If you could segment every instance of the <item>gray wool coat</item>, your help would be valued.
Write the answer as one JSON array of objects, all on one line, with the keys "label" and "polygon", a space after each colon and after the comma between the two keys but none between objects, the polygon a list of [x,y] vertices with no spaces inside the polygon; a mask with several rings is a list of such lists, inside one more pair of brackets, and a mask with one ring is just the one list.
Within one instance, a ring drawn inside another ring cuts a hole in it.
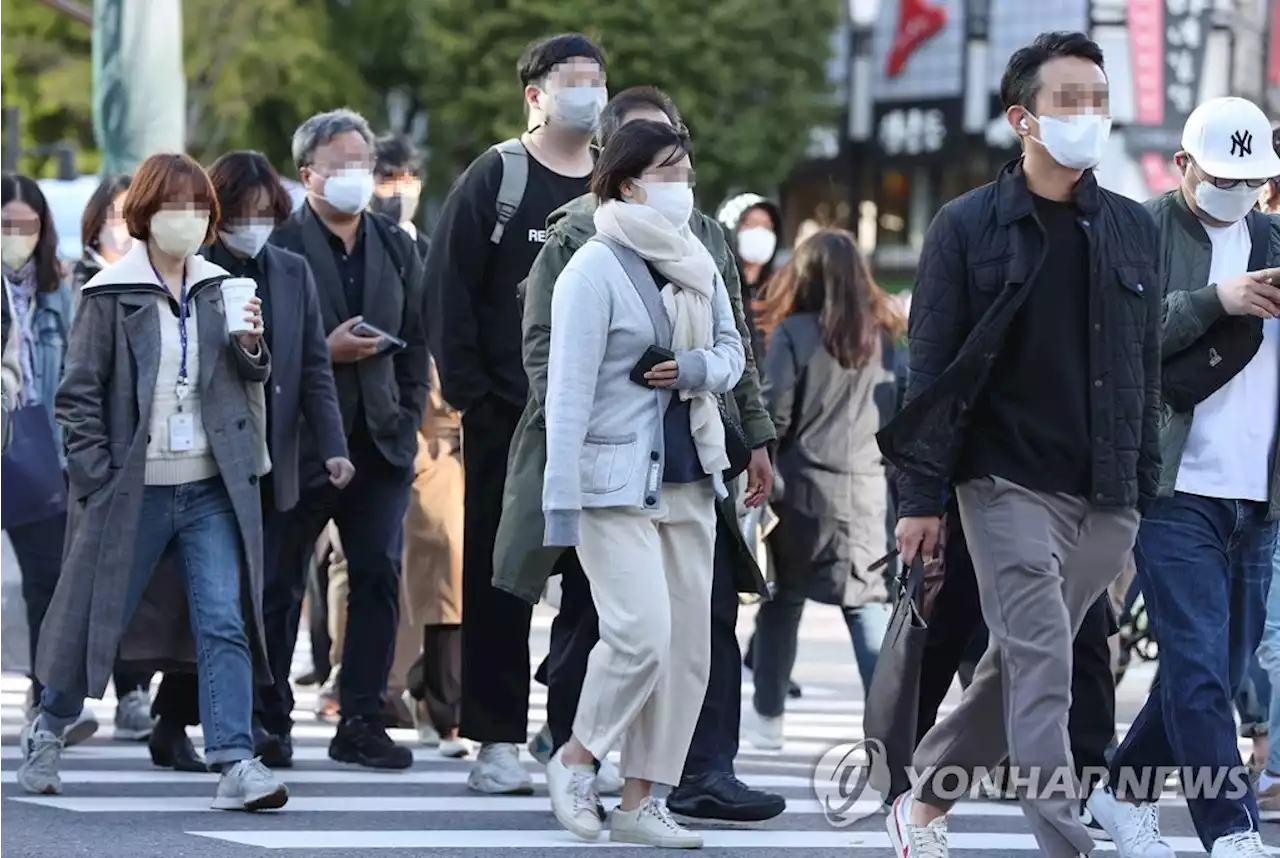
[{"label": "gray wool coat", "polygon": [[[161,563],[126,634],[126,603],[143,493],[149,418],[161,352],[159,313],[170,311],[156,296],[167,296],[151,269],[141,242],[121,261],[103,270],[84,287],[71,336],[65,375],[56,397],[56,416],[67,441],[70,506],[62,573],[41,630],[35,673],[46,686],[70,691],[82,686],[91,697],[102,697],[119,650],[182,662],[195,654],[184,591],[171,564]],[[261,508],[247,384],[265,382],[270,372],[265,341],[255,361],[227,334],[219,282],[228,275],[223,269],[195,256],[189,262],[189,293],[198,327],[201,418],[238,521],[242,545],[242,605],[258,682],[270,681],[262,622],[263,553]]]}]

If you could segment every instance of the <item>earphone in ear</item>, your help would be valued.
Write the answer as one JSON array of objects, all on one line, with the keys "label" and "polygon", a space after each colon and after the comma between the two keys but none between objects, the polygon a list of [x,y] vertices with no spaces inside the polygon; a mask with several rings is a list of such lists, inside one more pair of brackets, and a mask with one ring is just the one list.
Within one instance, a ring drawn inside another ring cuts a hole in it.
[{"label": "earphone in ear", "polygon": [[1029,129],[1029,125],[1028,121],[1025,117],[1020,120],[1020,128],[1025,131]]}]

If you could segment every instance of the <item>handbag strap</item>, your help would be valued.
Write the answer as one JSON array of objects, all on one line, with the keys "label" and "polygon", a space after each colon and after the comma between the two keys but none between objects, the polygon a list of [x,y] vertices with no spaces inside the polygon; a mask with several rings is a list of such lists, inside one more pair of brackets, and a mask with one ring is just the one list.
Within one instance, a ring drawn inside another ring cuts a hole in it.
[{"label": "handbag strap", "polygon": [[1271,221],[1270,217],[1255,209],[1248,214],[1247,221],[1251,239],[1251,250],[1248,267],[1250,272],[1263,270],[1267,267]]},{"label": "handbag strap", "polygon": [[918,609],[922,607],[923,594],[926,568],[923,557],[918,554],[909,566],[904,565],[898,575],[897,586],[900,599],[910,599]]}]

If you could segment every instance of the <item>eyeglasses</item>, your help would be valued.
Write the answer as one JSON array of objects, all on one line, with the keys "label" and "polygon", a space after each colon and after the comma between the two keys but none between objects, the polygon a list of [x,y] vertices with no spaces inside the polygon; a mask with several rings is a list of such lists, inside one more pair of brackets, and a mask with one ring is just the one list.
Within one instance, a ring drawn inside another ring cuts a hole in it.
[{"label": "eyeglasses", "polygon": [[1202,169],[1198,164],[1193,161],[1197,171],[1205,180],[1217,188],[1227,190],[1235,188],[1243,184],[1250,188],[1259,190],[1269,182],[1273,181],[1278,177],[1271,177],[1255,179],[1223,179],[1211,176]]}]

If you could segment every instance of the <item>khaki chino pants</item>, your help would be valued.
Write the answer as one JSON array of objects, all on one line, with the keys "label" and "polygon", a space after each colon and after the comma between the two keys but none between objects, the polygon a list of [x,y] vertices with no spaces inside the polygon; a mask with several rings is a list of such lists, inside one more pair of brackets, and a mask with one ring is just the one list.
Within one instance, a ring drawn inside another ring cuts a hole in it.
[{"label": "khaki chino pants", "polygon": [[661,506],[653,512],[629,508],[587,509],[581,513],[579,555],[599,617],[600,639],[591,652],[572,733],[599,760],[621,742],[622,776],[671,785],[678,784],[707,688],[710,666],[711,600],[716,527],[715,496],[709,479],[693,484],[664,484]]}]

